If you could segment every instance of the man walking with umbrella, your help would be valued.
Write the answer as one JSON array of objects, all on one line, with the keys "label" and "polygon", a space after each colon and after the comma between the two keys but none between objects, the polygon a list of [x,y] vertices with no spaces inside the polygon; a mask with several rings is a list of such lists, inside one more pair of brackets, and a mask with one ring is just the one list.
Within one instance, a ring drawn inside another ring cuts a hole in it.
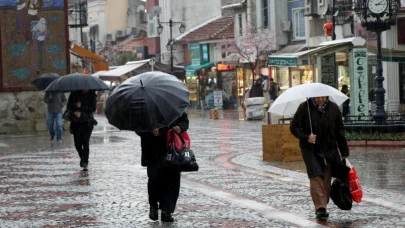
[{"label": "man walking with umbrella", "polygon": [[[61,143],[63,126],[62,128],[62,108],[66,105],[67,101],[65,94],[60,92],[46,92],[45,96],[44,97],[44,101],[47,105],[47,125],[51,137],[51,141],[53,141],[55,137],[55,132],[56,134],[56,139],[58,143]],[[56,121],[56,133],[54,129],[54,124]]]},{"label": "man walking with umbrella", "polygon": [[344,133],[342,117],[338,105],[325,96],[320,97],[313,97],[304,102],[298,107],[290,126],[291,133],[300,140],[300,146],[302,155],[306,168],[310,184],[310,193],[315,209],[316,218],[320,220],[325,220],[330,216],[326,209],[329,201],[331,186],[331,177],[335,177],[339,178],[347,176],[349,169],[343,164],[341,158],[349,157],[349,151],[347,141]]}]

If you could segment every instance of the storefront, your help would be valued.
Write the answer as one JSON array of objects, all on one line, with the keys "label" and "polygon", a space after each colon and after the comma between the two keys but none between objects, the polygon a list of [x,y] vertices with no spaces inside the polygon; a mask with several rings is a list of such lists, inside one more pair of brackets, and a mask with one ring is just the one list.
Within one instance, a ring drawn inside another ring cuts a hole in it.
[{"label": "storefront", "polygon": [[350,88],[350,80],[348,54],[352,48],[362,46],[365,44],[365,40],[360,37],[355,37],[351,38],[332,41],[327,41],[322,43],[316,48],[304,51],[293,53],[286,53],[278,55],[273,55],[269,56],[269,66],[272,66],[272,74],[276,83],[278,83],[282,92],[289,88],[303,83],[320,82],[331,86],[340,90],[343,84],[347,84]]},{"label": "storefront", "polygon": [[69,42],[70,48],[69,50],[71,54],[80,58],[84,61],[88,61],[87,62],[92,64],[91,69],[92,72],[102,71],[105,70],[109,70],[109,66],[106,59],[105,58],[94,53],[72,42]]},{"label": "storefront", "polygon": [[210,72],[213,65],[215,64],[211,62],[207,62],[209,63],[205,63],[198,65],[189,65],[185,66],[186,74],[186,78],[185,82],[190,93],[190,100],[191,106],[196,107],[200,107],[200,101],[205,99],[206,90],[205,89],[209,82],[208,79],[213,76]]}]

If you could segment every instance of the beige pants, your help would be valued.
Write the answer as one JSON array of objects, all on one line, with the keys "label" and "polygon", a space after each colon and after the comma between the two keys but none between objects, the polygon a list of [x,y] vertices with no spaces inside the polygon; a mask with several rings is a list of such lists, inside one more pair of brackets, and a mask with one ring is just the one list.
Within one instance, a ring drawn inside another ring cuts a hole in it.
[{"label": "beige pants", "polygon": [[319,176],[310,178],[310,193],[315,207],[315,211],[320,208],[327,208],[328,201],[329,201],[331,185],[331,173],[330,166],[325,166],[324,175],[324,177]]}]

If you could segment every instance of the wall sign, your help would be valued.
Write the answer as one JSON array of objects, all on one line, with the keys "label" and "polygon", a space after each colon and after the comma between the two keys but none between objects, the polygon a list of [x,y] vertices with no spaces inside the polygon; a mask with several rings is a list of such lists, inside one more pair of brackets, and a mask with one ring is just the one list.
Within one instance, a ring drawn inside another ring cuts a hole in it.
[{"label": "wall sign", "polygon": [[365,120],[367,116],[369,116],[368,83],[368,69],[367,65],[368,63],[367,52],[367,48],[355,48],[350,52],[349,59],[350,57],[349,67],[351,78],[351,89],[350,93],[351,103],[351,115],[357,116],[357,120]]},{"label": "wall sign", "polygon": [[321,83],[328,85],[332,87],[337,88],[336,82],[337,82],[335,75],[335,53],[328,55],[320,57],[321,61],[320,70],[319,68]]},{"label": "wall sign", "polygon": [[191,59],[191,65],[200,65],[201,63],[200,47],[199,43],[190,43],[189,46],[190,53]]}]

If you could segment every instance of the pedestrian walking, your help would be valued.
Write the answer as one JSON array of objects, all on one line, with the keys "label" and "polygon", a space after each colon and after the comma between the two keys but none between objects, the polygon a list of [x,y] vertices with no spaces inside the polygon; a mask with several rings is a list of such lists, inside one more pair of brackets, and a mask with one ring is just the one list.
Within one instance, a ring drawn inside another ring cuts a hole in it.
[{"label": "pedestrian walking", "polygon": [[345,121],[346,120],[348,115],[350,114],[350,91],[348,87],[348,85],[344,84],[343,86],[342,84],[341,92],[347,96],[349,97],[349,99],[344,102],[343,105],[342,115],[345,117]]},{"label": "pedestrian walking", "polygon": [[258,97],[263,97],[262,79],[262,78],[258,77],[260,78],[257,78],[255,82],[252,86],[249,93],[249,98]]},{"label": "pedestrian walking", "polygon": [[[46,92],[44,97],[44,101],[47,105],[47,126],[51,137],[51,141],[53,141],[55,137],[55,133],[56,135],[56,139],[58,143],[61,143],[62,137],[63,126],[62,125],[62,108],[66,105],[67,101],[65,94],[60,92]],[[54,125],[55,121],[56,123],[56,130],[55,132]]]},{"label": "pedestrian walking", "polygon": [[311,98],[300,104],[294,116],[290,126],[291,133],[300,140],[300,146],[303,159],[306,166],[307,174],[309,178],[310,186],[310,193],[315,209],[316,219],[325,220],[330,216],[327,210],[327,205],[329,201],[331,185],[331,176],[335,177],[340,170],[338,168],[343,164],[341,159],[349,156],[349,151],[347,141],[344,133],[342,117],[341,113],[337,104],[331,101],[326,96]]},{"label": "pedestrian walking", "polygon": [[147,168],[148,184],[147,184],[150,208],[149,217],[152,220],[158,220],[158,209],[161,209],[161,221],[166,222],[174,222],[175,220],[172,214],[174,212],[180,191],[180,182],[181,174],[178,172],[173,172],[165,170],[164,171],[159,169],[159,163],[165,155],[167,150],[166,139],[167,132],[170,128],[178,134],[187,130],[189,126],[189,121],[186,113],[185,112],[168,127],[154,129],[149,132],[137,132],[135,133],[141,137],[141,147],[142,151],[141,156],[141,165]]},{"label": "pedestrian walking", "polygon": [[270,95],[270,99],[274,101],[276,100],[279,94],[280,88],[278,84],[274,82],[274,79],[272,78],[268,79],[270,80],[270,86],[269,91]]},{"label": "pedestrian walking", "polygon": [[96,110],[97,100],[96,101],[97,96],[94,90],[80,90],[78,91],[73,91],[70,95],[68,100],[67,109],[71,117],[70,132],[73,134],[75,147],[79,155],[80,159],[80,167],[83,167],[83,171],[87,171],[89,160],[89,145],[90,139],[94,126],[98,123],[94,118],[93,114]]}]

